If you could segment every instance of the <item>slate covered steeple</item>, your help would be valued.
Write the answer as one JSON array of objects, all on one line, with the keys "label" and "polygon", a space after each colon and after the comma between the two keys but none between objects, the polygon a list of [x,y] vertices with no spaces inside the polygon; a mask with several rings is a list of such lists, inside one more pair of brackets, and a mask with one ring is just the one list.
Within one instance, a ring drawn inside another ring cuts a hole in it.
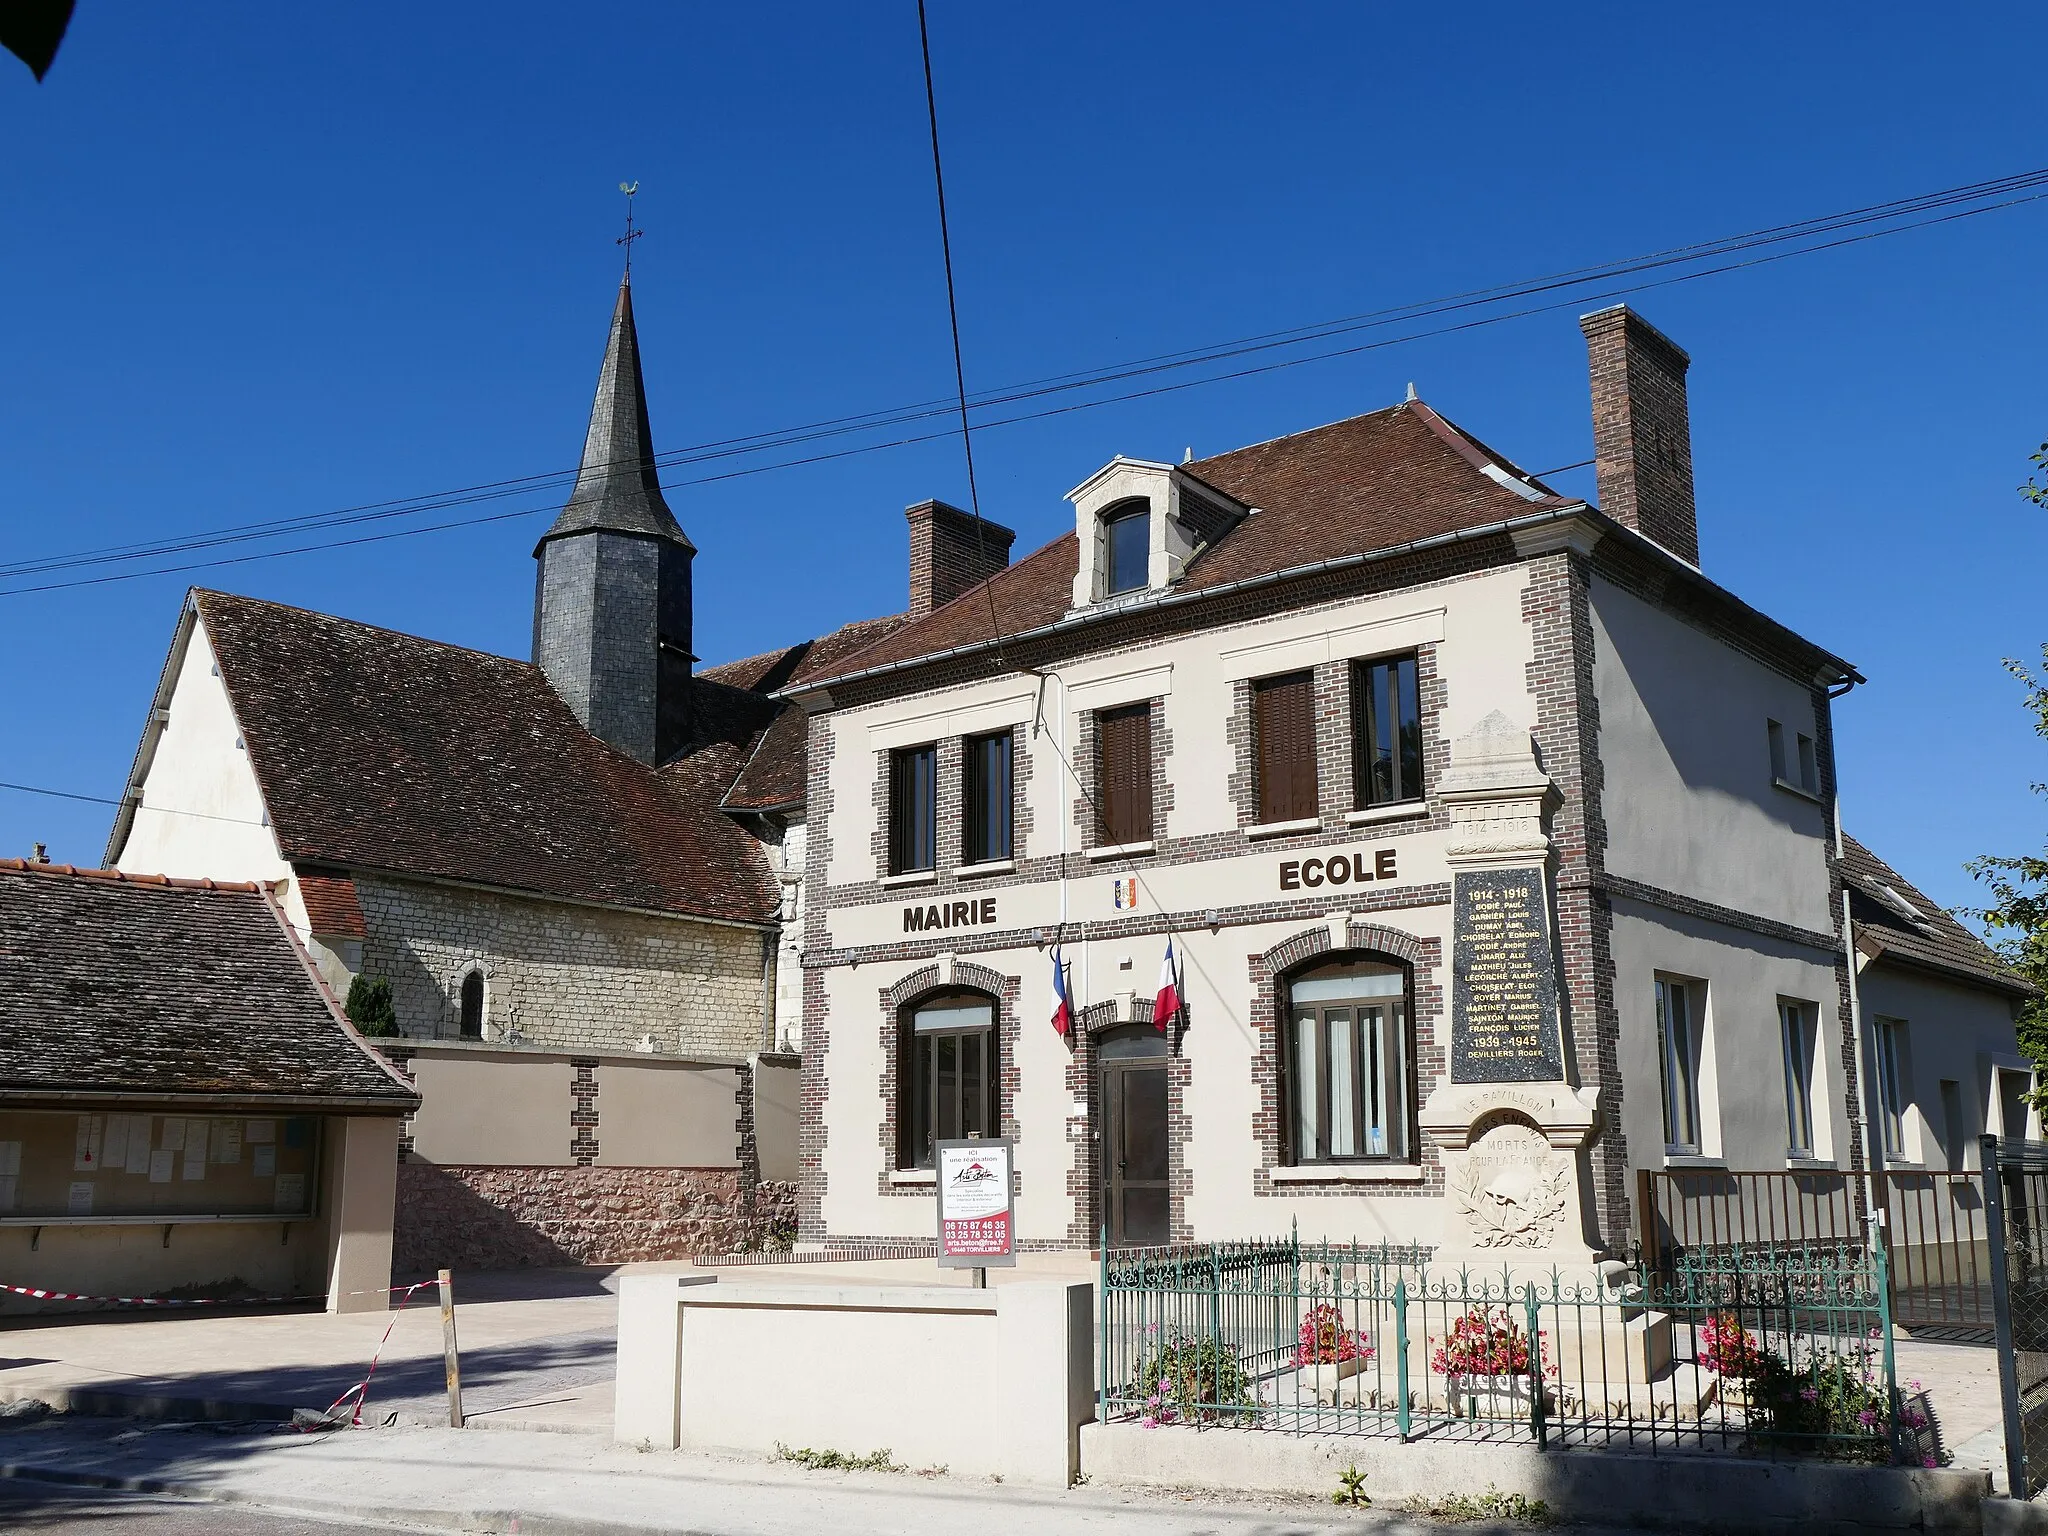
[{"label": "slate covered steeple", "polygon": [[589,731],[646,763],[665,762],[687,739],[692,657],[691,562],[696,552],[662,497],[656,469],[628,277],[621,282],[575,487],[563,510],[536,546],[537,574],[533,659]]}]

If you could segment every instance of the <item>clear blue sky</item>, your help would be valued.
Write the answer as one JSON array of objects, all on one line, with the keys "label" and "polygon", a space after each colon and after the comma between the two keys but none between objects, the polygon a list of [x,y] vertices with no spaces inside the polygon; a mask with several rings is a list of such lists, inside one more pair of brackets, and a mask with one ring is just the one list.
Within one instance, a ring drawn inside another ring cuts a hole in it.
[{"label": "clear blue sky", "polygon": [[[615,282],[621,178],[643,183],[636,295],[658,445],[668,448],[945,394],[952,386],[912,0],[826,5],[157,5],[86,0],[47,84],[0,57],[0,510],[9,562],[559,469],[577,454]],[[933,4],[969,382],[991,386],[1503,282],[2044,165],[2034,6],[1707,7],[1696,20],[1667,8]],[[1942,900],[1970,900],[1965,857],[2042,845],[2044,807],[2025,788],[2048,769],[1998,661],[2048,640],[2048,521],[2013,493],[2048,426],[2048,201],[1640,297],[1639,308],[1689,349],[1704,565],[1718,581],[1859,665],[1872,681],[1838,708],[1848,824]],[[541,511],[524,520],[202,572],[0,600],[0,779],[118,795],[186,582],[198,581],[523,656]],[[1396,402],[1409,379],[1438,408],[1534,470],[1590,457],[1583,348],[1570,311],[986,433],[979,444],[984,509],[1035,547],[1070,515],[1061,494],[1112,454],[1203,455]],[[966,495],[957,443],[935,443],[669,492],[699,556],[697,650],[716,661],[902,606],[906,503]],[[97,862],[110,812],[0,791],[0,852]]]}]

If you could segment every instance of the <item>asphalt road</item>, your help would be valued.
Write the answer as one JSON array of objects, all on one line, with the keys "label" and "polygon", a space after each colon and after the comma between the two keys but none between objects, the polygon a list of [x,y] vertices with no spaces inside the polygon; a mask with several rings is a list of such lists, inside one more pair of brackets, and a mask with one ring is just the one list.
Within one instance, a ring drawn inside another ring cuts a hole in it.
[{"label": "asphalt road", "polygon": [[0,1532],[23,1536],[330,1536],[362,1536],[365,1531],[394,1529],[303,1518],[274,1512],[46,1484],[22,1479],[0,1479]]}]

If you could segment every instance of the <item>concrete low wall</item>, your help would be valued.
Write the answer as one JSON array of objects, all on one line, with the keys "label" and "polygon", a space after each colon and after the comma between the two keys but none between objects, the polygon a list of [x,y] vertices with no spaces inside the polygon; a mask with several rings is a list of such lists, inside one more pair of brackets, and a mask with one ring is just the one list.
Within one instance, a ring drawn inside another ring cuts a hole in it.
[{"label": "concrete low wall", "polygon": [[1354,1464],[1367,1475],[1366,1492],[1382,1507],[1453,1492],[1478,1493],[1490,1486],[1544,1500],[1560,1520],[1663,1530],[1799,1531],[1802,1536],[1842,1536],[1888,1530],[1977,1536],[1990,1483],[1986,1472],[1865,1467],[1809,1461],[1759,1461],[1714,1454],[1652,1456],[1603,1452],[1539,1451],[1532,1445],[1302,1436],[1252,1430],[1157,1428],[1121,1422],[1089,1425],[1082,1430],[1082,1464],[1092,1483],[1327,1495],[1338,1487],[1338,1471]]},{"label": "concrete low wall", "polygon": [[865,1455],[881,1448],[911,1466],[945,1465],[954,1475],[998,1475],[1009,1481],[1065,1486],[1078,1470],[1079,1426],[1092,1415],[1093,1289],[1087,1282],[1015,1282],[984,1290],[953,1286],[886,1286],[723,1283],[702,1275],[625,1275],[620,1291],[615,1438],[631,1445],[768,1453],[781,1444]]}]

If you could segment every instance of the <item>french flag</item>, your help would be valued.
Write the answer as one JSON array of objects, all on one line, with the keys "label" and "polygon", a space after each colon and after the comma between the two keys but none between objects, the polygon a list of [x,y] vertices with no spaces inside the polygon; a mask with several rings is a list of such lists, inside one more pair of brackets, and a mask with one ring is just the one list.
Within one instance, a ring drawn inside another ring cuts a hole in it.
[{"label": "french flag", "polygon": [[1165,1033],[1183,1006],[1180,983],[1180,974],[1170,934],[1163,960],[1158,989],[1154,1004],[1154,1021],[1160,1032]]},{"label": "french flag", "polygon": [[1056,944],[1052,950],[1054,998],[1055,1002],[1051,1023],[1057,1034],[1063,1037],[1069,1035],[1073,1022],[1073,1013],[1068,982],[1068,967],[1063,963],[1061,949]]}]

